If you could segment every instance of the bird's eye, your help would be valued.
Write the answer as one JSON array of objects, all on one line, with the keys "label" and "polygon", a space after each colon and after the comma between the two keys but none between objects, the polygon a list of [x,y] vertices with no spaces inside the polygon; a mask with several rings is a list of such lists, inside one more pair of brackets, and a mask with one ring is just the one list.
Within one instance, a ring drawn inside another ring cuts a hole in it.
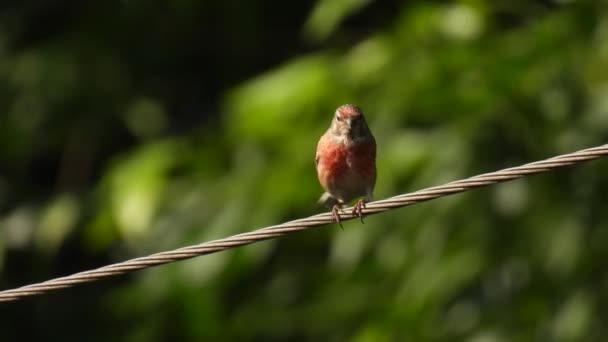
[{"label": "bird's eye", "polygon": [[342,118],[338,115],[336,115],[336,120],[338,121],[342,121]]}]

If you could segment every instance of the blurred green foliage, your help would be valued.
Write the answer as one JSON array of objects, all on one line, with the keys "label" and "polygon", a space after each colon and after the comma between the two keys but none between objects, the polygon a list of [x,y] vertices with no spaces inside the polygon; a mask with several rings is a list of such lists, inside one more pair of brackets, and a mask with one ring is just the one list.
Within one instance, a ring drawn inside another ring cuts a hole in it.
[{"label": "blurred green foliage", "polygon": [[[605,1],[379,1],[333,0],[276,2],[121,1],[61,1],[0,4],[0,285],[2,290],[150,253],[205,241],[320,212],[315,202],[321,192],[313,166],[314,148],[338,104],[356,103],[362,107],[378,142],[378,180],[375,194],[377,199],[606,142],[608,128],[608,12]],[[607,161],[598,161],[369,217],[364,225],[352,220],[341,230],[333,226],[135,273],[131,275],[0,306],[2,340],[44,339],[67,341],[233,340],[478,341],[583,341],[605,340],[608,298]]]}]

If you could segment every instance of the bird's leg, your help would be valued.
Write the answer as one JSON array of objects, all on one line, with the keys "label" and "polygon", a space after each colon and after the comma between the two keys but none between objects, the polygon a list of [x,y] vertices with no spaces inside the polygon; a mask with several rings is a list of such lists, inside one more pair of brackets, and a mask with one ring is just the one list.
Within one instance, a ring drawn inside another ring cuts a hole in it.
[{"label": "bird's leg", "polygon": [[366,200],[362,198],[357,202],[353,208],[352,213],[353,216],[358,216],[361,220],[362,223],[364,223],[363,218],[363,214],[362,209],[366,207]]},{"label": "bird's leg", "polygon": [[344,211],[342,207],[343,203],[344,202],[340,201],[338,203],[333,205],[332,210],[331,212],[333,217],[342,229],[343,229],[342,223],[341,223],[339,211],[345,212]]}]

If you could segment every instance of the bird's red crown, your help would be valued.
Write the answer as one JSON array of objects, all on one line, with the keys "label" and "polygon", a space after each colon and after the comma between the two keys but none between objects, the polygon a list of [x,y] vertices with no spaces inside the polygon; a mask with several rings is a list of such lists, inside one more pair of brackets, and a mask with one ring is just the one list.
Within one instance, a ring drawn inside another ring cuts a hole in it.
[{"label": "bird's red crown", "polygon": [[352,118],[361,115],[362,113],[361,109],[357,106],[352,104],[346,104],[337,108],[336,113],[343,119]]}]

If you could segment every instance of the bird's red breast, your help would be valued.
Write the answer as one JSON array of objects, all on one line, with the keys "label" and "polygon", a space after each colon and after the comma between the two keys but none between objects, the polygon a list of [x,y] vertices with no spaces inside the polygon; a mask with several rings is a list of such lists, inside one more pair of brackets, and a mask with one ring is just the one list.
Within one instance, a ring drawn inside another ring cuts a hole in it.
[{"label": "bird's red breast", "polygon": [[349,140],[341,141],[328,132],[322,136],[318,144],[316,157],[318,176],[320,183],[327,192],[334,197],[345,202],[349,201],[358,196],[364,196],[373,190],[375,184],[376,174],[375,158],[376,156],[376,145],[373,136],[370,134],[369,138],[361,139],[357,141]]}]

